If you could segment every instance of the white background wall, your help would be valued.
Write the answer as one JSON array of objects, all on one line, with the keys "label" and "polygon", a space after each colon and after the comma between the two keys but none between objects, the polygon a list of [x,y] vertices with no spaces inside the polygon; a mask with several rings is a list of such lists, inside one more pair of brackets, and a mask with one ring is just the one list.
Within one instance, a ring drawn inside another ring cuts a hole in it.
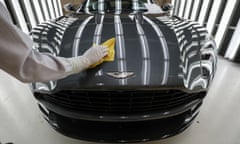
[{"label": "white background wall", "polygon": [[180,18],[190,19],[194,21],[197,21],[206,27],[210,34],[215,38],[218,49],[219,54],[223,55],[225,57],[236,61],[240,61],[240,18],[239,20],[240,14],[240,0],[173,0],[174,9],[172,13],[177,16],[182,17]]},{"label": "white background wall", "polygon": [[29,33],[32,27],[36,26],[37,24],[63,15],[62,11],[61,0],[0,0],[0,2],[4,3],[4,4],[8,9],[10,13],[15,24],[21,28],[25,33]]}]

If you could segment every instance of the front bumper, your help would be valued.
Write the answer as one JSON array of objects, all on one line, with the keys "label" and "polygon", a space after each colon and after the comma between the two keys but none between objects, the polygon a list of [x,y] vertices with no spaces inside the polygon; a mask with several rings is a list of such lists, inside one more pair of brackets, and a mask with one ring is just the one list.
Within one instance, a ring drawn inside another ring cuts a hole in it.
[{"label": "front bumper", "polygon": [[40,109],[44,114],[45,119],[47,120],[52,127],[62,134],[70,137],[79,139],[83,140],[101,142],[117,142],[121,143],[130,142],[136,142],[154,140],[166,138],[177,134],[181,132],[189,126],[197,115],[202,102],[201,98],[199,100],[188,107],[182,106],[186,109],[182,113],[178,113],[175,115],[165,115],[165,117],[161,117],[153,119],[140,119],[142,120],[137,119],[130,121],[101,121],[87,120],[83,117],[75,118],[64,116],[46,108],[41,104],[39,104]]},{"label": "front bumper", "polygon": [[158,91],[95,91],[63,91],[51,94],[35,93],[35,97],[37,98],[39,102],[43,104],[47,109],[60,115],[74,119],[78,119],[94,121],[124,122],[152,120],[165,118],[175,116],[195,107],[203,99],[207,92],[188,93],[178,90],[160,90]]}]

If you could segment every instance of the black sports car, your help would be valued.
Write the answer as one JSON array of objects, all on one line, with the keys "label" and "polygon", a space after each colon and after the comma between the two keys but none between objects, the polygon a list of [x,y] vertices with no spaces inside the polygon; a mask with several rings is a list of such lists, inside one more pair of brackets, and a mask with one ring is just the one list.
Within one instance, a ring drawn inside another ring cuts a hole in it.
[{"label": "black sports car", "polygon": [[68,136],[85,140],[107,142],[132,142],[154,140],[168,137],[176,134],[182,131],[190,125],[199,112],[199,108],[202,102],[210,83],[214,76],[216,66],[215,43],[213,39],[208,34],[204,27],[195,22],[172,16],[150,0],[86,0],[78,10],[66,16],[62,16],[57,19],[43,23],[33,29],[32,34],[35,44],[35,48],[42,52],[46,52],[63,57],[72,57],[81,55],[90,47],[94,44],[100,44],[112,37],[116,37],[115,52],[115,60],[112,62],[106,62],[96,67],[57,81],[51,81],[47,83],[33,83],[34,95],[39,103],[39,107],[48,123],[58,131]]}]

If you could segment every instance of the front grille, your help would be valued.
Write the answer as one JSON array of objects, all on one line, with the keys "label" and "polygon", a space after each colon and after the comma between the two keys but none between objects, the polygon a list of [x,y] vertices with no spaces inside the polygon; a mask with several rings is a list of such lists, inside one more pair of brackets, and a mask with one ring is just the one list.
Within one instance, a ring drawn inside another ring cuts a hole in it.
[{"label": "front grille", "polygon": [[39,98],[40,97],[45,100],[56,105],[76,111],[87,113],[108,114],[129,114],[146,113],[150,113],[164,111],[172,109],[181,106],[190,102],[196,99],[202,98],[205,96],[205,92],[197,93],[188,93],[178,90],[163,90],[159,91],[121,91],[117,92],[109,91],[108,92],[104,91],[63,91],[52,94],[45,94],[35,93],[35,96]]}]

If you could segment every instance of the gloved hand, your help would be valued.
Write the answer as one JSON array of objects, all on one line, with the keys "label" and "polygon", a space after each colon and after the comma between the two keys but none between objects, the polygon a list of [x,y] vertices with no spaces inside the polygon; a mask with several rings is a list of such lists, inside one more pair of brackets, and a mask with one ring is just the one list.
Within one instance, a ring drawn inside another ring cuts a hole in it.
[{"label": "gloved hand", "polygon": [[102,46],[98,45],[99,46],[94,46],[87,50],[83,55],[83,57],[85,57],[88,61],[89,65],[88,66],[92,65],[93,64],[94,64],[99,61],[105,56],[108,54],[108,48],[106,46]]},{"label": "gloved hand", "polygon": [[102,59],[102,58],[108,54],[108,48],[104,46],[96,45],[98,46],[93,46],[90,48],[81,56],[70,58],[68,59],[69,61],[72,65],[72,70],[71,72],[72,74],[81,72],[82,70],[86,69],[90,66],[96,63]]}]

